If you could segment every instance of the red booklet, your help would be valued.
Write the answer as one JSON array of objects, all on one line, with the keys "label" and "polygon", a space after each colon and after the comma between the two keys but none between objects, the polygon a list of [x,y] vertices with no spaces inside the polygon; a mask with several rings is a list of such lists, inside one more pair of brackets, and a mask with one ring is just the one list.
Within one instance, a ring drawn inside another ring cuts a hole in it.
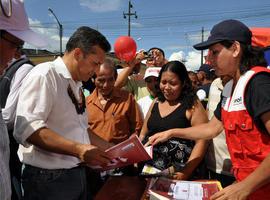
[{"label": "red booklet", "polygon": [[106,150],[107,153],[113,158],[110,163],[106,166],[89,166],[92,168],[96,169],[100,171],[103,171],[112,169],[122,167],[136,163],[152,159],[152,146],[146,147],[143,146],[137,135],[132,135],[131,137],[124,141]]},{"label": "red booklet", "polygon": [[209,200],[211,196],[222,189],[220,182],[216,181],[206,180],[208,181],[181,181],[164,178],[160,178],[152,179],[149,189],[150,200],[157,200],[155,199],[164,200],[173,200],[177,199],[186,200]]}]

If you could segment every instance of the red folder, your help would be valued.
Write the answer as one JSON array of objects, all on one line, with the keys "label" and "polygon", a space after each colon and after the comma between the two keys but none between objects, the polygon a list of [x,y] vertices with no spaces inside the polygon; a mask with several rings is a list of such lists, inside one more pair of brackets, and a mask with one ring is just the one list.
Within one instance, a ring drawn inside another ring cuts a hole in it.
[{"label": "red folder", "polygon": [[146,147],[143,146],[137,135],[132,135],[131,137],[124,141],[106,150],[107,153],[113,158],[110,163],[106,166],[89,166],[92,168],[96,169],[100,171],[103,171],[112,169],[122,167],[136,163],[152,159],[152,146]]}]

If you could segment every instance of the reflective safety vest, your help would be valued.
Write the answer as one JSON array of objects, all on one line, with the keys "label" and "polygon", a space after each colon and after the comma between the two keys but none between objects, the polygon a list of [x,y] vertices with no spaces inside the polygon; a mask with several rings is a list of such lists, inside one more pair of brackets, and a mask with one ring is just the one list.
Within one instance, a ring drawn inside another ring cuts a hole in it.
[{"label": "reflective safety vest", "polygon": [[[230,81],[225,85],[222,96],[223,96],[222,103],[222,120],[224,127],[226,135],[226,140],[230,154],[233,166],[233,170],[236,180],[239,181],[243,180],[245,178],[256,169],[265,158],[269,155],[270,151],[270,134],[260,132],[246,108],[244,100],[246,87],[251,78],[256,74],[263,72],[270,73],[270,70],[264,67],[259,67],[257,65],[240,77],[235,87],[234,91],[232,91],[233,84],[233,80]],[[256,190],[248,199],[270,199],[270,183]]]}]

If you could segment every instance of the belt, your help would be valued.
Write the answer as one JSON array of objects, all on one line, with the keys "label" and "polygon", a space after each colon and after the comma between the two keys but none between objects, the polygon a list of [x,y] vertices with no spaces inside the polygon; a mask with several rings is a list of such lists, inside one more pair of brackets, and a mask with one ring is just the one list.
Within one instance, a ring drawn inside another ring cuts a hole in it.
[{"label": "belt", "polygon": [[73,168],[65,169],[66,168],[58,169],[46,169],[37,167],[27,164],[23,164],[23,168],[26,168],[32,170],[30,171],[34,171],[40,173],[40,174],[45,173],[55,172],[56,173],[69,171],[78,170],[83,170],[86,168],[83,166],[78,166]]}]

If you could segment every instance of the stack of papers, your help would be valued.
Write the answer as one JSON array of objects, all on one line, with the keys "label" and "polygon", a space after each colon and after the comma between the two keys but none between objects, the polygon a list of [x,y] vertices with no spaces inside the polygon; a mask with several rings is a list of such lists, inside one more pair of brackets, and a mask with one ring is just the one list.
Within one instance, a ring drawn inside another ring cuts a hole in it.
[{"label": "stack of papers", "polygon": [[181,181],[169,179],[161,177],[160,178],[156,178],[151,181],[149,189],[150,200],[184,200],[209,200],[211,196],[222,189],[220,182],[216,181]]}]

